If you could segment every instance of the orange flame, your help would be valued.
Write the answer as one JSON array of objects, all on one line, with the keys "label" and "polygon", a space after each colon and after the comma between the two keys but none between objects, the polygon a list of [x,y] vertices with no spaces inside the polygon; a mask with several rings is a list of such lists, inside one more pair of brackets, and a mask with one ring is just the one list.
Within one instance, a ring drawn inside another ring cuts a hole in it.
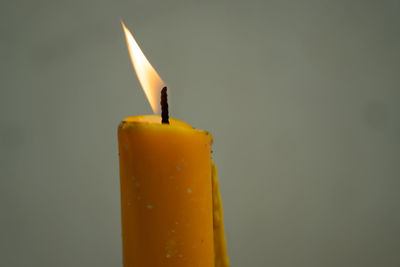
[{"label": "orange flame", "polygon": [[125,24],[121,21],[121,22],[125,35],[129,53],[131,58],[131,60],[141,85],[149,102],[154,113],[159,113],[159,106],[161,89],[166,85],[149,62],[141,50],[134,38],[131,32],[126,28]]}]

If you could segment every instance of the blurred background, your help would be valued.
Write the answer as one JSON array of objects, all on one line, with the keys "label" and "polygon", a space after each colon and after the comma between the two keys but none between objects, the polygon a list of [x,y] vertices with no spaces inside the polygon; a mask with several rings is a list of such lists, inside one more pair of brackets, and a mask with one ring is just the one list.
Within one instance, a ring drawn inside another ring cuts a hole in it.
[{"label": "blurred background", "polygon": [[117,125],[126,116],[152,113],[130,62],[120,22],[124,20],[150,61],[169,86],[171,115],[211,132],[215,138],[213,156],[219,168],[224,205],[228,245],[232,266],[315,267],[400,266],[400,193],[400,64],[400,1],[239,1],[235,0],[203,1],[128,0],[66,1],[3,1],[0,7],[0,266],[83,266],[122,266]]}]

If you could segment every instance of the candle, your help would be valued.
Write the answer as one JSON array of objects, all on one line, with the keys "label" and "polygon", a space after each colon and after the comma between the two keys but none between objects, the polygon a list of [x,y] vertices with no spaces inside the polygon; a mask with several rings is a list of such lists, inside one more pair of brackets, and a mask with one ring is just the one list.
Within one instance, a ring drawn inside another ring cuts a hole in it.
[{"label": "candle", "polygon": [[[118,127],[118,136],[120,167],[123,261],[125,267],[169,266],[177,267],[190,266],[213,267],[229,267],[222,218],[222,204],[220,196],[216,168],[211,159],[212,136],[206,131],[195,129],[188,124],[168,117],[167,97],[165,84],[143,54],[128,29],[123,25],[130,55],[140,82],[154,112],[157,113],[159,109],[158,103],[162,102],[162,116],[152,115],[129,117],[123,120]],[[160,97],[162,88],[163,97]]]}]

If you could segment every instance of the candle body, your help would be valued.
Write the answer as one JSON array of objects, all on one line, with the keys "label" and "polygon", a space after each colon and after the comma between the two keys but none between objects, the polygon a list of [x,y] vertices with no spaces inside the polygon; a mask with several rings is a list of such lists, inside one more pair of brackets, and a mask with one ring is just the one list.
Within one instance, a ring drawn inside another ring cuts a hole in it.
[{"label": "candle body", "polygon": [[123,253],[124,267],[148,267],[161,266],[182,267],[191,266],[214,267],[214,244],[212,186],[211,173],[211,154],[212,136],[204,131],[194,129],[189,125],[171,118],[170,125],[159,124],[160,116],[127,117],[119,126],[118,133],[120,164],[121,202]]}]

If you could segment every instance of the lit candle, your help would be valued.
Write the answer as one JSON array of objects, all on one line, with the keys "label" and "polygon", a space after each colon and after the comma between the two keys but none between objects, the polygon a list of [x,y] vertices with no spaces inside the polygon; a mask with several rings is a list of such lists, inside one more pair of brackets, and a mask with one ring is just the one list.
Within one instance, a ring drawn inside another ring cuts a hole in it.
[{"label": "lit candle", "polygon": [[216,168],[211,159],[212,136],[206,131],[195,129],[188,124],[168,117],[167,88],[162,80],[143,54],[130,32],[123,24],[126,39],[130,56],[140,82],[154,112],[158,114],[160,101],[162,108],[162,116],[152,115],[129,117],[121,122],[118,129],[118,135],[120,166],[123,261],[125,267],[154,267],[162,266],[185,267],[190,266],[213,267],[224,267],[229,266],[226,247],[222,216],[222,205],[219,190]]}]

